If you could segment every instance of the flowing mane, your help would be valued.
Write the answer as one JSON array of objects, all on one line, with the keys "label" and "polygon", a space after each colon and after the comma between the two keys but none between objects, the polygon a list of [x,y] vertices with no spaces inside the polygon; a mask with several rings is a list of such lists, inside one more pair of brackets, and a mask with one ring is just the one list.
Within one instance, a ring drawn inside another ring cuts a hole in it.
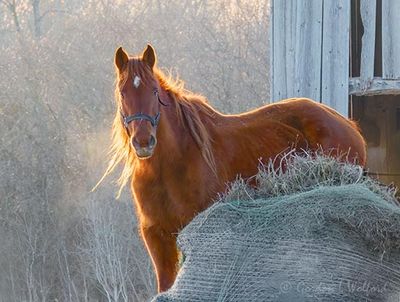
[{"label": "flowing mane", "polygon": [[199,149],[203,158],[214,174],[216,174],[216,167],[212,145],[212,139],[201,117],[206,116],[210,118],[206,120],[212,121],[215,114],[219,114],[208,103],[205,97],[191,92],[184,88],[184,82],[178,78],[173,78],[171,74],[167,76],[159,69],[155,67],[153,71],[146,65],[136,58],[132,58],[127,62],[128,66],[123,73],[118,74],[115,85],[115,96],[116,112],[112,127],[112,142],[109,154],[111,158],[105,172],[96,187],[121,163],[125,164],[117,182],[119,186],[118,197],[129,180],[134,170],[137,158],[135,153],[130,146],[129,137],[126,130],[123,125],[119,110],[121,102],[120,89],[133,74],[139,76],[143,85],[148,85],[151,81],[153,77],[159,82],[161,88],[167,92],[171,101],[175,103],[176,115],[180,126],[184,127],[192,137]]}]

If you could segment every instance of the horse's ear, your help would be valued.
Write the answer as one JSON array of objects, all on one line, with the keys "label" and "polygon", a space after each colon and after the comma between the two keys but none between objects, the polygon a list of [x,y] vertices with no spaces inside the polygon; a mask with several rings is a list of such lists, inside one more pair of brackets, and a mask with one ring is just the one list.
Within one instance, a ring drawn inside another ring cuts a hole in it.
[{"label": "horse's ear", "polygon": [[142,58],[143,61],[152,69],[154,66],[156,62],[156,56],[154,48],[153,48],[149,43],[143,53]]},{"label": "horse's ear", "polygon": [[123,71],[122,70],[128,61],[129,60],[128,55],[123,49],[124,48],[120,47],[116,50],[115,57],[115,65],[118,69],[119,71]]}]

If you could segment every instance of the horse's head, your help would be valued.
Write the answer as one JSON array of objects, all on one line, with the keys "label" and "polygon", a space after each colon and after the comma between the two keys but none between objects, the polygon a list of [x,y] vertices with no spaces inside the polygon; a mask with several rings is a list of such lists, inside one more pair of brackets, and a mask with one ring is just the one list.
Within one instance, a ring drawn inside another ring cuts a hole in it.
[{"label": "horse's head", "polygon": [[119,109],[122,122],[129,136],[131,146],[135,151],[138,158],[145,159],[152,156],[157,143],[156,133],[158,124],[160,119],[160,105],[163,104],[159,96],[159,84],[154,75],[153,71],[156,60],[156,53],[151,45],[148,44],[142,55],[134,58],[129,58],[127,53],[121,47],[116,50],[115,57],[115,64],[118,76],[117,91],[119,95]]}]

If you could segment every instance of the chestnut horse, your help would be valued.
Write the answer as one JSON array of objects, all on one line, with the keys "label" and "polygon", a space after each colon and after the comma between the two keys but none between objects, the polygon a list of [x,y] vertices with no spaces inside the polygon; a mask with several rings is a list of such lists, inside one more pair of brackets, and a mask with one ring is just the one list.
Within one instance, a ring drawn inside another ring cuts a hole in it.
[{"label": "chestnut horse", "polygon": [[192,220],[194,216],[208,207],[213,203],[218,195],[226,190],[228,183],[234,180],[239,175],[245,178],[256,175],[260,159],[267,160],[276,156],[288,148],[309,149],[338,150],[337,154],[348,152],[348,158],[364,166],[366,158],[365,142],[354,122],[347,119],[328,107],[311,100],[303,98],[290,99],[264,106],[246,113],[230,115],[222,114],[211,107],[203,97],[184,90],[182,83],[166,77],[156,66],[156,56],[153,48],[149,44],[142,54],[136,57],[130,57],[120,46],[115,53],[115,63],[117,75],[116,90],[116,113],[112,130],[113,135],[112,158],[103,179],[122,161],[125,165],[119,180],[121,189],[131,179],[132,194],[135,202],[142,235],[156,271],[159,291],[167,290],[173,283],[177,274],[178,254],[176,243],[177,233]]}]

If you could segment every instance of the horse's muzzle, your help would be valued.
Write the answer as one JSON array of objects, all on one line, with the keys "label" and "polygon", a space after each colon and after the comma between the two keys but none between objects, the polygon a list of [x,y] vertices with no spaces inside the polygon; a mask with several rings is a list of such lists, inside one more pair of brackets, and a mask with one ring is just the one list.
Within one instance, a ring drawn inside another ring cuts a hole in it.
[{"label": "horse's muzzle", "polygon": [[149,158],[152,156],[157,142],[156,138],[152,135],[151,135],[147,145],[143,146],[143,144],[141,144],[133,137],[131,140],[132,147],[133,147],[135,151],[138,158],[143,159]]},{"label": "horse's muzzle", "polygon": [[150,158],[153,154],[154,149],[145,148],[141,148],[139,149],[135,149],[137,157],[140,159],[145,159]]}]

